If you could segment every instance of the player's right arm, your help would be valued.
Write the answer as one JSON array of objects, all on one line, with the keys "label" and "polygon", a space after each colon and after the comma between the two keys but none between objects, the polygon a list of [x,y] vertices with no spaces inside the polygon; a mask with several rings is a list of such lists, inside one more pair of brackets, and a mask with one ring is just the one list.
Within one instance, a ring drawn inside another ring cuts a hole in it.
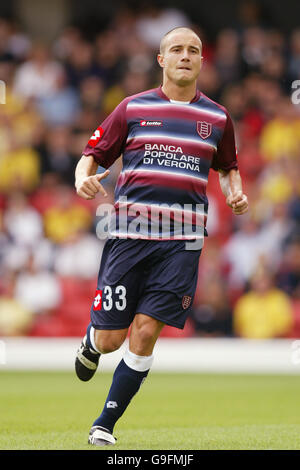
[{"label": "player's right arm", "polygon": [[[126,142],[128,132],[126,116],[127,99],[124,99],[94,132],[83,151],[83,154],[77,165],[75,172],[75,185],[77,194],[85,199],[93,199],[98,192],[104,196],[108,196],[100,181],[109,175],[108,167],[112,165],[117,158],[122,154],[124,146]],[[96,174],[99,165],[107,169],[102,174]]]},{"label": "player's right arm", "polygon": [[107,194],[100,182],[103,179],[108,176],[110,170],[106,170],[103,174],[96,174],[98,168],[98,164],[91,155],[87,156],[83,155],[79,161],[76,168],[75,173],[75,184],[76,190],[78,195],[83,198],[88,200],[93,199],[99,191],[105,198]]}]

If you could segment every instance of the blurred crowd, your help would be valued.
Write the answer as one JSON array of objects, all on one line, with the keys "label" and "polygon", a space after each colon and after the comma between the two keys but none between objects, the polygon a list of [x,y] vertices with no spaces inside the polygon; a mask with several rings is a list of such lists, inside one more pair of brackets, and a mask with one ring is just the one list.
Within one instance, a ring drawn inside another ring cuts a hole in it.
[{"label": "blurred crowd", "polygon": [[[6,103],[0,107],[0,335],[63,336],[81,336],[88,322],[104,241],[96,237],[96,209],[102,200],[100,195],[93,201],[80,200],[74,189],[74,171],[83,149],[95,129],[124,97],[160,85],[162,74],[155,60],[161,36],[175,26],[191,26],[202,38],[204,62],[198,84],[201,91],[225,106],[233,118],[237,142],[239,167],[250,204],[250,211],[242,216],[233,216],[226,205],[218,183],[218,175],[211,170],[208,188],[209,209],[208,234],[200,262],[198,288],[193,308],[184,331],[165,326],[162,336],[230,336],[253,338],[298,337],[300,332],[300,104],[292,104],[293,81],[300,80],[300,28],[285,34],[269,25],[261,24],[260,18],[220,31],[212,41],[202,25],[195,24],[179,9],[148,8],[138,13],[129,9],[120,9],[105,29],[99,31],[91,38],[75,26],[67,26],[51,44],[35,40],[14,21],[0,18],[0,78],[6,84]],[[119,158],[104,183],[112,203],[115,182],[121,167]]]}]

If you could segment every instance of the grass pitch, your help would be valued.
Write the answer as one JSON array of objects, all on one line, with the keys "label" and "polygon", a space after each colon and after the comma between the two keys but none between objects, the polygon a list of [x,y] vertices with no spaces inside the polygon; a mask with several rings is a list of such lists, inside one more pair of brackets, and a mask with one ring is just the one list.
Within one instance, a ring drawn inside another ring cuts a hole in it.
[{"label": "grass pitch", "polygon": [[[185,450],[244,449],[300,449],[300,415],[299,410],[300,376],[185,374],[167,374],[151,373],[116,426],[114,434],[118,440],[116,445],[108,450],[173,449]],[[88,432],[93,421],[101,412],[111,382],[112,374],[98,372],[91,382],[81,383],[72,372],[2,372],[0,374],[0,449],[81,449],[100,450],[87,444]]]}]

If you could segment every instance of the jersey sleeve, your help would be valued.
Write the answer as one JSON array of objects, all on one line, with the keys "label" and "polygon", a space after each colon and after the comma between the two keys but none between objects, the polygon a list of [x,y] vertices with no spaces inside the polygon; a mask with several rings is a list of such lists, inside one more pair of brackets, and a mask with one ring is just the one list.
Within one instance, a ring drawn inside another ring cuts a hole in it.
[{"label": "jersey sleeve", "polygon": [[87,156],[91,155],[97,163],[105,168],[109,168],[120,155],[123,151],[123,148],[126,142],[128,130],[127,125],[126,114],[127,100],[123,100],[95,131],[88,142],[83,151],[83,155]]},{"label": "jersey sleeve", "polygon": [[216,171],[221,170],[228,171],[232,169],[238,169],[237,154],[235,140],[233,124],[231,118],[227,112],[226,113],[227,117],[225,127],[223,133],[218,145],[217,150],[214,156],[211,167]]}]

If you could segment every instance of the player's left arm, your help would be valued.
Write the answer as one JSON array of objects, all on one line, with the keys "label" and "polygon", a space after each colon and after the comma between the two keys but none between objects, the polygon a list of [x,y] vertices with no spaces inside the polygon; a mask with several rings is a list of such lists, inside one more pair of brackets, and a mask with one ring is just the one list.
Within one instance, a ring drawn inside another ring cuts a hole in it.
[{"label": "player's left arm", "polygon": [[228,171],[219,170],[219,181],[221,189],[226,199],[226,204],[232,208],[233,213],[237,215],[241,215],[248,211],[248,200],[247,196],[243,193],[241,176],[238,169],[232,169]]},{"label": "player's left arm", "polygon": [[215,153],[212,163],[212,168],[219,172],[219,180],[221,189],[226,199],[226,203],[232,210],[234,214],[240,215],[245,213],[248,209],[248,201],[247,196],[243,193],[242,182],[238,166],[233,124],[230,116],[226,110],[226,121],[223,133]]}]

